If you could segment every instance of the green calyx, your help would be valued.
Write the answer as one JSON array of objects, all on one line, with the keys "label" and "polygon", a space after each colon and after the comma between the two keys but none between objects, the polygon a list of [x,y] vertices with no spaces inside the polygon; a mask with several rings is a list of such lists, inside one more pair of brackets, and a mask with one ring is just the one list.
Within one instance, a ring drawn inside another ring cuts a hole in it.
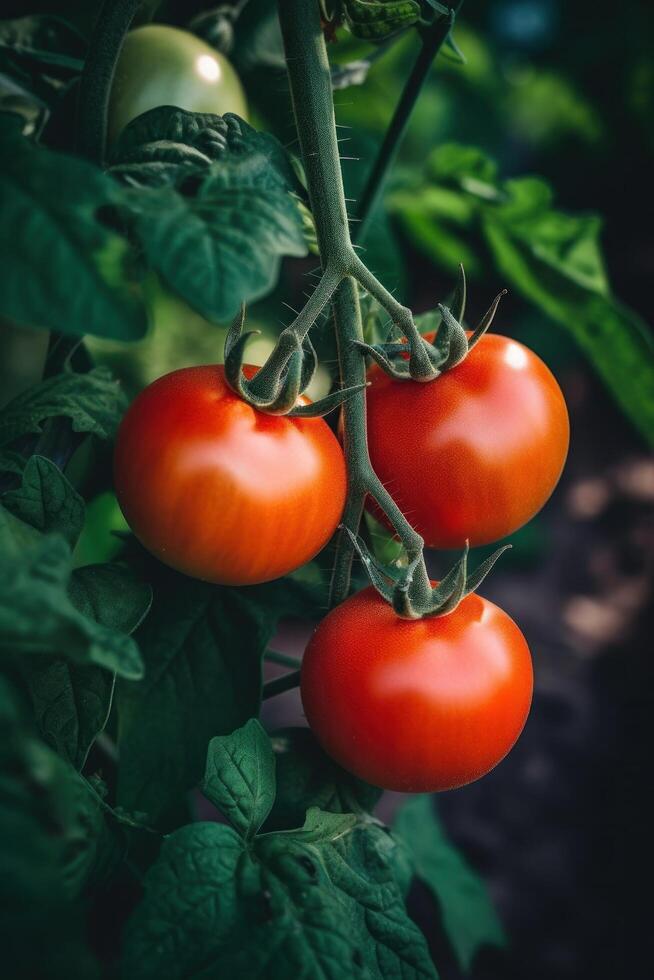
[{"label": "green calyx", "polygon": [[381,565],[370,552],[360,537],[348,531],[352,543],[362,561],[374,587],[385,600],[390,603],[399,617],[412,620],[428,617],[444,616],[452,613],[463,599],[479,587],[499,558],[512,545],[505,545],[498,549],[468,575],[468,561],[469,547],[467,543],[462,555],[438,585],[431,588],[428,594],[416,596],[413,587],[415,576],[422,560],[422,553],[401,569]]},{"label": "green calyx", "polygon": [[441,315],[441,322],[434,341],[430,342],[415,329],[407,332],[407,340],[373,345],[362,343],[358,344],[359,348],[368,355],[388,374],[397,380],[431,381],[462,362],[491,326],[500,302],[507,290],[501,290],[469,338],[463,325],[467,293],[464,269],[460,265],[460,273],[451,308],[440,303],[436,305]]},{"label": "green calyx", "polygon": [[269,414],[308,418],[322,417],[340,405],[353,393],[361,389],[361,385],[337,390],[317,402],[298,406],[298,401],[311,383],[317,367],[317,355],[308,335],[299,338],[292,330],[286,330],[281,334],[276,347],[264,366],[250,379],[243,371],[245,352],[249,338],[256,335],[258,331],[244,331],[246,308],[242,305],[227,334],[224,351],[225,377],[228,384],[239,397],[258,410]]}]

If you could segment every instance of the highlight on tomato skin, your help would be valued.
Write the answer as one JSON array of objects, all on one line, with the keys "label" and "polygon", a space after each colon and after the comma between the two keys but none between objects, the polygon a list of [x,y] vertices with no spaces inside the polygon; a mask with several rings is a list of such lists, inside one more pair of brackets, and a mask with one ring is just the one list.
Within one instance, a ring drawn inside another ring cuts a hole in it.
[{"label": "highlight on tomato skin", "polygon": [[533,672],[529,648],[519,628],[501,608],[476,594],[468,595],[451,615],[411,621],[400,619],[374,588],[366,588],[335,608],[316,628],[303,657],[301,679],[302,704],[311,729],[326,752],[344,768],[379,788],[407,792],[433,792],[456,788],[482,777],[503,759],[519,737],[529,713],[533,690]]},{"label": "highlight on tomato skin", "polygon": [[[346,496],[346,470],[342,449],[327,423],[321,418],[308,419],[266,415],[246,404],[226,384],[223,365],[179,369],[150,384],[132,403],[120,427],[115,447],[114,472],[116,496],[127,521],[139,541],[162,562],[192,577],[223,585],[252,585],[283,576],[313,558],[330,539],[340,520]],[[258,369],[247,366],[250,376]]]},{"label": "highlight on tomato skin", "polygon": [[[499,334],[485,334],[463,362],[429,383],[393,380],[375,364],[369,371],[367,428],[371,459],[377,475],[387,485],[398,505],[429,547],[452,548],[489,544],[511,534],[530,520],[546,504],[562,473],[569,445],[569,423],[566,403],[557,381],[542,360],[523,344]],[[383,515],[371,504],[373,514],[387,524]]]}]

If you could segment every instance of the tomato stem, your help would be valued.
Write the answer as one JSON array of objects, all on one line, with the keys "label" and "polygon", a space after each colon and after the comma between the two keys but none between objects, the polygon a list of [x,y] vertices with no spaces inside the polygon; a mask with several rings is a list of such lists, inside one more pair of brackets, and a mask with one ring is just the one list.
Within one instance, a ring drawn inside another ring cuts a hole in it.
[{"label": "tomato stem", "polygon": [[356,217],[357,226],[353,236],[355,242],[360,242],[364,239],[384,186],[388,172],[394,161],[405,133],[414,107],[434,60],[453,27],[456,16],[464,0],[460,0],[452,7],[450,17],[443,17],[421,31],[422,44],[410,75],[406,83],[381,147],[372,168],[359,202]]},{"label": "tomato stem", "polygon": [[264,655],[265,660],[279,665],[297,669],[300,667],[301,661],[297,658],[268,649]]},{"label": "tomato stem", "polygon": [[348,595],[354,549],[351,534],[357,534],[367,494],[371,494],[387,513],[415,568],[411,592],[418,601],[424,599],[431,591],[422,551],[423,541],[410,525],[374,473],[369,457],[366,431],[365,360],[358,345],[364,341],[357,281],[366,288],[373,287],[394,312],[400,328],[416,332],[411,313],[394,299],[369,272],[356,254],[351,241],[338,146],[329,63],[316,0],[279,0],[279,11],[294,113],[325,280],[331,286],[333,279],[342,280],[333,293],[332,302],[338,350],[341,387],[355,390],[342,406],[344,452],[348,471],[348,495],[338,539],[330,593],[331,606],[340,603]]},{"label": "tomato stem", "polygon": [[319,316],[331,299],[343,276],[339,269],[327,267],[314,291],[293,322],[283,330],[278,339],[275,348],[249,385],[250,390],[257,396],[272,400],[279,390],[283,375],[292,354],[298,348]]},{"label": "tomato stem", "polygon": [[415,323],[412,311],[398,302],[395,298],[383,285],[366,266],[355,253],[352,271],[360,285],[375,299],[379,302],[389,315],[401,334],[407,338],[410,351],[410,355],[412,375],[416,380],[431,380],[435,377],[436,373],[427,353],[428,349]]},{"label": "tomato stem", "polygon": [[299,685],[300,681],[300,671],[296,670],[270,681],[263,686],[262,699],[264,700],[285,692]]},{"label": "tomato stem", "polygon": [[108,106],[116,65],[127,33],[136,14],[144,0],[104,0],[94,26],[80,83],[78,110],[78,151],[102,167],[105,158]]}]

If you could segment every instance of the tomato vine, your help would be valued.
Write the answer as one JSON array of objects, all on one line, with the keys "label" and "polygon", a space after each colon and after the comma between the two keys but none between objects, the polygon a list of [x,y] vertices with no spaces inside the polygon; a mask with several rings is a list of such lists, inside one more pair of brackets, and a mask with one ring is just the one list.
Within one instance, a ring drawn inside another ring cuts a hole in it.
[{"label": "tomato vine", "polygon": [[[399,303],[371,272],[357,254],[351,238],[341,171],[329,65],[321,22],[316,5],[309,0],[281,0],[279,11],[296,123],[323,268],[323,276],[307,305],[291,326],[284,331],[262,374],[279,383],[288,361],[288,341],[298,346],[314,321],[316,315],[331,298],[338,346],[341,388],[349,394],[342,407],[343,440],[348,470],[348,495],[337,546],[330,595],[330,605],[340,604],[349,592],[351,561],[358,548],[369,570],[373,562],[356,540],[366,498],[369,494],[386,515],[405,548],[408,561],[407,571],[392,593],[397,614],[414,618],[451,608],[451,593],[434,590],[429,580],[423,554],[424,543],[374,472],[367,447],[364,344],[358,289],[363,287],[386,310],[400,335],[405,335],[411,375],[427,382],[439,373],[417,328],[411,310]],[[400,138],[403,125],[398,121],[408,115],[414,95],[426,73],[427,52],[432,58],[451,30],[455,10],[450,11],[444,26],[429,34],[407,95],[400,101],[396,125],[390,128],[392,142]],[[373,169],[362,215],[364,221],[392,155],[389,142],[385,144]],[[465,558],[453,580],[462,595],[467,588]]]}]

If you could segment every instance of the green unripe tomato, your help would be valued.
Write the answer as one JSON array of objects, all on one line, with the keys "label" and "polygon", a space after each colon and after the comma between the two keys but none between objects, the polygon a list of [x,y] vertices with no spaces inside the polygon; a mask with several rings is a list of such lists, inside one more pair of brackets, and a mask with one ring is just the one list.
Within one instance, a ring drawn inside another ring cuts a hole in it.
[{"label": "green unripe tomato", "polygon": [[128,33],[118,60],[110,98],[108,128],[109,142],[113,142],[132,119],[158,106],[171,105],[190,111],[219,114],[231,112],[247,119],[247,105],[244,92],[236,71],[226,57],[189,32],[164,25],[152,24],[140,27]]}]

